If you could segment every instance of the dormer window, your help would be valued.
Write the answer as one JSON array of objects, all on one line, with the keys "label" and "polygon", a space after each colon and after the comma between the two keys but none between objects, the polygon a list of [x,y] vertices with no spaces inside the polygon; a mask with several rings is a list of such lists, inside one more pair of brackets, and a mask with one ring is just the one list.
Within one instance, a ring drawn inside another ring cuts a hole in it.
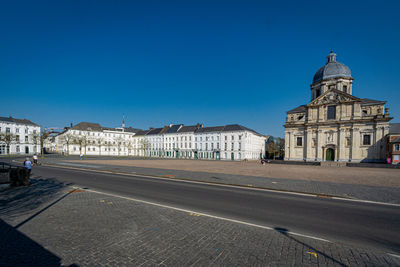
[{"label": "dormer window", "polygon": [[347,86],[345,85],[343,85],[343,92],[348,93],[347,88]]},{"label": "dormer window", "polygon": [[321,91],[322,90],[318,89],[316,91],[316,98],[320,96],[321,95]]}]

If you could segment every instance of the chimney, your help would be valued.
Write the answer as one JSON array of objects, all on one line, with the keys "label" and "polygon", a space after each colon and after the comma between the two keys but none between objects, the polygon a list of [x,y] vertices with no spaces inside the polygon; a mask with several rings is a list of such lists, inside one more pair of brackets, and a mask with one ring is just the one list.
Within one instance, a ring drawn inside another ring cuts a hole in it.
[{"label": "chimney", "polygon": [[70,125],[71,129],[73,127],[73,123],[71,121]]},{"label": "chimney", "polygon": [[203,124],[197,123],[196,127],[199,128],[203,128]]},{"label": "chimney", "polygon": [[9,118],[11,119],[12,117],[10,114]]}]

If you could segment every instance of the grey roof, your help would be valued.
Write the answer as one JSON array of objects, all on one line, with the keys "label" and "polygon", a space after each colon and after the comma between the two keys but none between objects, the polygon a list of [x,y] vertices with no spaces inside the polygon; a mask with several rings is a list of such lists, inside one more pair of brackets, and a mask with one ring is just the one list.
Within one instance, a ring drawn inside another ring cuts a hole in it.
[{"label": "grey roof", "polygon": [[142,130],[138,131],[135,135],[136,136],[143,136],[147,134],[150,130]]},{"label": "grey roof", "polygon": [[384,104],[386,103],[386,101],[382,101],[370,99],[364,98],[359,100],[361,100],[361,105],[369,105]]},{"label": "grey roof", "polygon": [[183,126],[183,127],[179,129],[178,133],[191,132],[195,132],[197,128],[200,128],[196,125],[191,125],[193,126]]},{"label": "grey roof", "polygon": [[[74,126],[69,129],[77,130],[94,131],[102,131],[103,129],[103,128],[100,124],[96,123],[82,122]],[[106,129],[105,127],[104,129]]]},{"label": "grey roof", "polygon": [[241,131],[249,131],[257,135],[262,136],[262,135],[255,131],[251,129],[238,124],[230,124],[232,125],[221,126],[209,127],[199,128],[194,132],[198,133],[217,132],[222,132]]},{"label": "grey roof", "polygon": [[391,141],[391,143],[400,143],[400,137],[397,137],[395,140]]},{"label": "grey roof", "polygon": [[303,105],[299,106],[287,112],[287,114],[298,113],[302,113],[306,111],[306,105]]},{"label": "grey roof", "polygon": [[126,128],[124,128],[124,131],[127,132],[136,133],[142,130],[140,129],[130,127]]},{"label": "grey roof", "polygon": [[196,133],[200,133],[213,132],[221,132],[224,128],[226,126],[216,126],[212,127],[206,127],[200,128],[196,130]]},{"label": "grey roof", "polygon": [[162,128],[158,128],[150,129],[150,131],[145,135],[152,135],[163,134],[167,132],[170,127],[169,126],[165,126]]},{"label": "grey roof", "polygon": [[165,133],[175,133],[179,130],[182,125],[183,127],[183,124],[175,124],[177,125],[173,125],[170,127],[169,128]]},{"label": "grey roof", "polygon": [[145,135],[153,135],[160,134],[163,129],[164,128],[152,128],[154,129],[150,129],[150,131]]},{"label": "grey roof", "polygon": [[246,130],[252,132],[257,135],[262,136],[262,135],[254,130],[251,129],[243,126],[241,125],[235,124],[231,124],[233,125],[226,125],[223,130],[224,132],[229,131],[244,131]]},{"label": "grey roof", "polygon": [[345,65],[336,61],[336,54],[331,52],[328,56],[328,62],[316,72],[313,78],[313,83],[328,79],[341,77],[346,78],[352,78],[350,69]]},{"label": "grey roof", "polygon": [[22,119],[12,118],[11,116],[9,117],[0,117],[0,121],[8,122],[12,122],[18,124],[30,125],[35,126],[40,126],[37,124],[32,122],[32,121],[26,119]]},{"label": "grey roof", "polygon": [[389,126],[390,127],[389,130],[389,134],[400,134],[400,123],[390,123]]},{"label": "grey roof", "polygon": [[99,124],[97,123],[81,122],[70,128],[71,129],[75,130],[92,131],[105,131],[103,130],[116,131],[123,132],[123,131],[127,132],[136,133],[142,130],[130,127],[122,129],[122,128],[103,127]]}]

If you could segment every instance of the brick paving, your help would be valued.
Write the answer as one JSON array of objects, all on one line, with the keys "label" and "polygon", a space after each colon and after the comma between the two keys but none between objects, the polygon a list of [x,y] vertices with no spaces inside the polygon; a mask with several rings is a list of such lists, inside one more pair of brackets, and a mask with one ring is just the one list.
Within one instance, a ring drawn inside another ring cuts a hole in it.
[{"label": "brick paving", "polygon": [[[270,164],[264,166],[255,162],[227,162],[184,160],[155,160],[107,159],[73,160],[62,158],[47,158],[44,163],[55,164],[65,167],[77,167],[98,170],[106,170],[136,174],[148,175],[226,184],[258,187],[271,189],[330,195],[349,198],[400,204],[400,169],[337,167],[328,167]],[[260,173],[265,176],[253,176]],[[337,178],[332,176],[337,173]]]},{"label": "brick paving", "polygon": [[3,189],[0,193],[0,265],[19,266],[60,266],[143,266],[222,266],[400,266],[400,260],[385,253],[368,248],[358,248],[342,244],[325,242],[312,239],[289,235],[282,231],[272,231],[175,210],[82,190],[73,191],[69,186],[50,180],[33,180],[32,186],[28,187]]}]

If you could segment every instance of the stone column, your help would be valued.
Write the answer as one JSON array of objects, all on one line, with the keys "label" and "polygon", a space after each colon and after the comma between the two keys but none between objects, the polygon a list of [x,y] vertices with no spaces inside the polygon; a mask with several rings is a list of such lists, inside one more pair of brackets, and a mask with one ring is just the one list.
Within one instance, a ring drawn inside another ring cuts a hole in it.
[{"label": "stone column", "polygon": [[361,159],[360,150],[360,135],[359,128],[357,127],[353,127],[352,131],[352,135],[351,154],[351,161],[357,160],[355,161],[357,161]]},{"label": "stone column", "polygon": [[375,160],[379,160],[380,159],[381,149],[381,144],[382,138],[381,134],[382,132],[381,127],[376,127],[376,123],[374,126],[373,141],[374,153],[373,157]]},{"label": "stone column", "polygon": [[322,147],[323,146],[322,141],[322,130],[319,130],[319,128],[316,132],[316,143],[315,152],[315,156],[317,160],[318,161],[322,161],[323,154]]},{"label": "stone column", "polygon": [[338,133],[338,140],[337,145],[338,143],[338,161],[346,161],[345,156],[345,129],[340,127],[339,126]]},{"label": "stone column", "polygon": [[290,138],[291,140],[290,136],[291,138],[291,132],[290,132],[286,130],[285,133],[285,160],[290,160],[291,152],[290,154],[291,147]]},{"label": "stone column", "polygon": [[308,129],[304,131],[305,138],[304,151],[305,152],[304,157],[306,161],[311,161],[312,159],[312,129]]}]

